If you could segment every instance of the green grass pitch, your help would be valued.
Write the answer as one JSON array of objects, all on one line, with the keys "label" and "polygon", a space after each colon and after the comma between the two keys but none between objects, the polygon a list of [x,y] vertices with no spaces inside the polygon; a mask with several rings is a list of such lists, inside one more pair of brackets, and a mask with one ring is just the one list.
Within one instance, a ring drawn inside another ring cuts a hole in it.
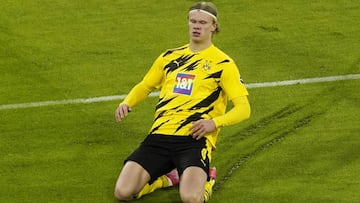
[{"label": "green grass pitch", "polygon": [[[195,1],[141,0],[70,0],[45,1],[41,0],[0,0],[0,105],[117,95],[125,94],[140,80],[157,56],[166,49],[180,46],[188,42],[187,25],[187,9]],[[210,202],[335,202],[360,202],[359,190],[360,146],[360,80],[340,81],[249,89],[252,114],[250,119],[238,125],[221,129],[217,149],[213,154],[213,164],[218,168],[218,177],[214,193]],[[113,188],[125,157],[142,141],[152,122],[152,115],[157,98],[152,97],[133,109],[130,116],[121,123],[114,122],[114,111],[120,101],[115,101],[0,110],[0,202],[116,202],[113,196]],[[214,39],[214,43],[235,60],[246,84],[360,73],[360,2],[344,0],[284,1],[215,0],[219,10],[219,20],[222,30]],[[137,202],[180,202],[177,187],[157,191]]]}]

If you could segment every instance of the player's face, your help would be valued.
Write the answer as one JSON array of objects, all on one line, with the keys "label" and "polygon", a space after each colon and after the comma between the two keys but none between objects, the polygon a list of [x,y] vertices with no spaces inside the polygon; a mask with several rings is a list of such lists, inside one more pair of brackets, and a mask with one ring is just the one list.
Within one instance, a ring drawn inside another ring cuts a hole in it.
[{"label": "player's face", "polygon": [[212,36],[212,32],[216,30],[216,26],[213,22],[213,18],[205,13],[199,12],[191,12],[189,15],[189,32],[191,41],[198,43],[204,42],[211,41]]}]

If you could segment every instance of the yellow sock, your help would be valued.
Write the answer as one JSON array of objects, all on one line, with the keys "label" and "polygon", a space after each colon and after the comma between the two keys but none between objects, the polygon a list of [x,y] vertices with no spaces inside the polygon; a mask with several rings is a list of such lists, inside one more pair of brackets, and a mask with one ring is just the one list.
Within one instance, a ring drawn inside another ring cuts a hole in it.
[{"label": "yellow sock", "polygon": [[213,191],[213,187],[215,183],[215,181],[216,180],[212,179],[211,180],[206,182],[204,189],[204,201],[206,202],[210,199],[210,195],[211,196]]},{"label": "yellow sock", "polygon": [[153,192],[157,189],[167,187],[169,186],[169,182],[167,177],[164,175],[158,178],[151,184],[146,184],[143,188],[135,197],[137,199],[138,199],[147,194],[149,194]]}]

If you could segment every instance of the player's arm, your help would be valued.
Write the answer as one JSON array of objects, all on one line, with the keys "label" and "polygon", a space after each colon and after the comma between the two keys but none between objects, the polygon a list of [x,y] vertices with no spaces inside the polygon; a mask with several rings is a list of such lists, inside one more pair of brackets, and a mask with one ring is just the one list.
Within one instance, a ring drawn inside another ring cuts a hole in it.
[{"label": "player's arm", "polygon": [[250,107],[249,102],[247,97],[248,93],[245,87],[241,82],[240,75],[236,66],[232,61],[227,64],[223,64],[229,66],[224,69],[222,76],[221,86],[233,104],[233,108],[229,111],[223,115],[214,118],[210,120],[208,119],[202,119],[195,122],[193,124],[190,128],[193,138],[198,139],[215,130],[220,127],[235,124],[244,120],[250,117]]},{"label": "player's arm", "polygon": [[234,105],[232,109],[223,115],[218,117],[214,118],[213,119],[217,128],[224,126],[227,126],[235,124],[249,118],[251,110],[247,95],[248,93],[245,86],[242,82],[238,69],[234,62],[232,61],[224,65],[228,66],[225,67],[222,75],[221,85],[229,99]]},{"label": "player's arm", "polygon": [[202,119],[195,122],[193,124],[190,128],[193,138],[198,139],[202,138],[204,136],[220,127],[235,124],[244,120],[248,119],[250,116],[250,107],[247,96],[239,96],[241,97],[234,98],[232,101],[233,105],[234,105],[232,109],[225,114],[221,116],[213,118],[214,119]]},{"label": "player's arm", "polygon": [[132,89],[126,97],[124,101],[120,103],[118,107],[115,112],[115,115],[116,121],[120,121],[125,117],[127,116],[130,111],[131,113],[131,107],[132,107],[136,105],[146,99],[151,91],[152,91],[152,88],[147,85],[142,81],[135,86]]},{"label": "player's arm", "polygon": [[227,126],[238,123],[249,118],[250,116],[251,110],[249,102],[247,96],[241,96],[237,97],[232,100],[233,105],[234,105],[232,109],[225,114],[221,116],[211,119],[214,121],[216,128],[222,127],[223,126]]},{"label": "player's arm", "polygon": [[125,117],[126,117],[131,110],[131,108],[135,106],[140,103],[146,99],[153,89],[160,87],[162,82],[162,64],[161,66],[162,61],[162,57],[160,55],[145,76],[141,82],[134,86],[124,100],[120,103],[118,107],[115,111],[115,115],[116,121],[120,121]]}]

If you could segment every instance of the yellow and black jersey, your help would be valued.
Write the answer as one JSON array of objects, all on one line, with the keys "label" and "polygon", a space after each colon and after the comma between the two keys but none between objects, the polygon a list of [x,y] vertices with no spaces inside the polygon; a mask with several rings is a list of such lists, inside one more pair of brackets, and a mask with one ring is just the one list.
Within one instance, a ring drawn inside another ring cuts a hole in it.
[{"label": "yellow and black jersey", "polygon": [[[192,122],[201,119],[212,119],[220,116],[224,114],[226,109],[227,101],[242,96],[249,95],[244,85],[241,81],[239,71],[233,60],[219,49],[213,45],[202,51],[198,52],[192,52],[188,45],[178,48],[169,50],[161,54],[155,61],[152,66],[143,79],[129,94],[127,98],[123,102],[131,107],[144,99],[155,88],[160,89],[159,101],[156,105],[154,121],[149,134],[160,134],[186,136],[190,135],[189,128]],[[206,136],[214,147],[217,139],[217,138],[218,130]]]}]

